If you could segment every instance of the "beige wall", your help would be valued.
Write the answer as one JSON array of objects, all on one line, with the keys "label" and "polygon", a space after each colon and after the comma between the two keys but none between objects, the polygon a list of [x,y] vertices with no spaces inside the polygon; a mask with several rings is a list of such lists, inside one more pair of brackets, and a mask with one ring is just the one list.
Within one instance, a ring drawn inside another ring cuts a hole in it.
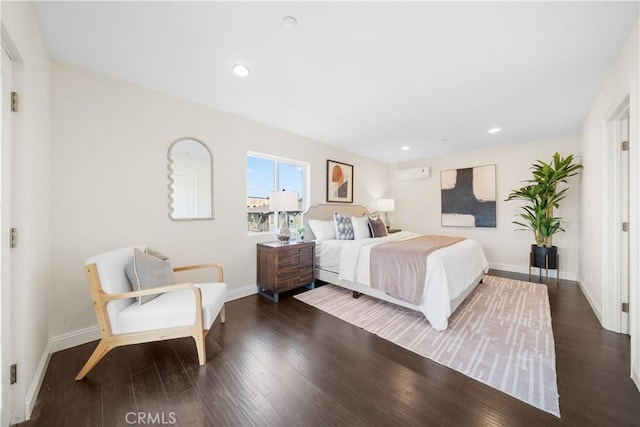
[{"label": "beige wall", "polygon": [[618,331],[620,327],[620,286],[615,273],[617,268],[614,252],[618,250],[616,236],[620,229],[619,219],[615,214],[616,208],[617,176],[616,157],[619,152],[619,142],[609,138],[609,122],[620,105],[628,98],[630,106],[630,147],[629,151],[630,173],[630,290],[632,355],[631,362],[636,384],[640,389],[640,318],[638,311],[640,304],[640,265],[637,261],[640,257],[640,179],[638,167],[640,160],[639,120],[640,114],[639,93],[640,89],[639,80],[639,24],[636,25],[608,75],[584,123],[580,137],[581,148],[585,168],[583,184],[582,217],[579,248],[581,255],[579,275],[579,282],[605,328]]},{"label": "beige wall", "polygon": [[[11,164],[12,170],[11,177],[7,176],[7,171],[2,170],[2,180],[11,179],[13,194],[11,201],[11,224],[18,229],[18,246],[10,251],[11,283],[2,283],[3,287],[10,285],[11,336],[1,338],[11,340],[9,360],[3,360],[3,369],[10,363],[18,363],[18,381],[12,388],[12,420],[16,422],[25,419],[25,406],[32,407],[38,387],[37,371],[49,339],[49,300],[52,285],[50,271],[50,134],[51,130],[50,111],[50,61],[39,27],[32,3],[20,2],[2,2],[3,43],[8,46],[13,58],[13,87],[19,94],[19,111],[12,114],[13,135]],[[7,239],[3,229],[3,252],[7,247]]]},{"label": "beige wall", "polygon": [[[530,165],[538,159],[550,161],[556,150],[565,156],[569,154],[580,154],[576,136],[558,139],[503,146],[475,152],[459,153],[447,157],[428,159],[397,165],[398,169],[422,166],[431,166],[432,178],[401,181],[392,181],[392,194],[396,201],[396,212],[390,215],[392,226],[428,234],[442,234],[466,236],[480,242],[492,268],[518,272],[528,272],[530,245],[535,242],[532,232],[514,230],[519,227],[512,223],[519,211],[520,201],[504,202],[511,190],[521,187],[522,181],[531,178]],[[496,164],[497,228],[441,227],[441,217],[440,172],[444,170]],[[561,277],[576,279],[578,252],[577,248],[580,176],[569,179],[571,189],[555,214],[564,218],[565,233],[560,233],[554,237],[553,244],[559,246]]]},{"label": "beige wall", "polygon": [[[51,335],[56,336],[96,325],[96,321],[82,267],[85,259],[91,255],[126,245],[143,242],[170,256],[176,265],[214,260],[223,263],[230,293],[255,285],[256,242],[274,240],[274,236],[247,236],[246,224],[246,153],[252,151],[305,161],[311,163],[311,204],[324,203],[326,195],[326,159],[332,159],[353,164],[355,173],[355,203],[367,204],[389,190],[389,165],[228,114],[171,97],[72,66],[53,62],[53,133],[54,141],[52,178],[53,288]],[[214,221],[176,222],[168,220],[167,153],[170,143],[181,137],[192,137],[204,142],[210,149],[214,158]]]}]

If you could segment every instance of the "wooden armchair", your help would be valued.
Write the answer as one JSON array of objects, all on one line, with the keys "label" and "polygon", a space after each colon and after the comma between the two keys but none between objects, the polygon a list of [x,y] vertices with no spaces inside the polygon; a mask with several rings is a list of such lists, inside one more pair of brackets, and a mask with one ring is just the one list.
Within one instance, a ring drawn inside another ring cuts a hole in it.
[{"label": "wooden armchair", "polygon": [[[206,268],[216,269],[218,282],[202,283],[183,283],[134,291],[125,273],[125,267],[133,258],[134,247],[144,251],[146,245],[138,245],[104,253],[88,259],[85,266],[93,303],[102,339],[75,379],[80,381],[111,349],[121,346],[191,336],[195,340],[200,365],[204,365],[206,361],[205,336],[219,314],[223,324],[225,321],[225,303],[227,287],[224,282],[222,266],[216,263],[204,264],[175,268],[175,272]],[[156,297],[140,306],[137,301],[136,296],[160,294]]]}]

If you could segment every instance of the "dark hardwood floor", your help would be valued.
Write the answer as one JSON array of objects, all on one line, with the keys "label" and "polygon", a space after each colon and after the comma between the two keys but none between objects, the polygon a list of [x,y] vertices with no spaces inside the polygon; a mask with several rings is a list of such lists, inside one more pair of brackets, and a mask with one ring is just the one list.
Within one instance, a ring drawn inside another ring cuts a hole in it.
[{"label": "dark hardwood floor", "polygon": [[[553,416],[300,302],[287,293],[277,305],[257,295],[227,303],[227,324],[216,323],[207,338],[207,365],[199,367],[193,339],[182,339],[114,349],[83,381],[75,382],[74,377],[87,359],[97,341],[53,354],[31,419],[20,426],[116,426],[161,424],[187,426],[249,425],[268,426],[347,425],[370,426],[547,426],[560,425],[583,426],[640,426],[640,395],[629,377],[630,337],[603,330],[576,283],[563,281],[549,283],[550,299],[556,350],[561,419]],[[489,274],[527,280],[523,275],[493,271]]]}]

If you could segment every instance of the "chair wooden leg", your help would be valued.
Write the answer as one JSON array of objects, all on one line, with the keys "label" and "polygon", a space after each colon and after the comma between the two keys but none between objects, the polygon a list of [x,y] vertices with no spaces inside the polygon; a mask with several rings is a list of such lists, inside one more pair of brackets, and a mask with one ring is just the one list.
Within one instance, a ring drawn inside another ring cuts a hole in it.
[{"label": "chair wooden leg", "polygon": [[98,345],[76,377],[75,380],[80,380],[84,378],[88,374],[90,370],[94,368],[97,364],[112,348],[105,344],[103,340],[101,340]]},{"label": "chair wooden leg", "polygon": [[224,303],[221,309],[220,314],[221,323],[225,323],[226,319],[226,315],[225,306]]},{"label": "chair wooden leg", "polygon": [[205,365],[206,361],[206,346],[204,338],[204,335],[201,331],[201,333],[195,336],[194,337],[197,349],[198,357],[200,366],[201,365]]}]

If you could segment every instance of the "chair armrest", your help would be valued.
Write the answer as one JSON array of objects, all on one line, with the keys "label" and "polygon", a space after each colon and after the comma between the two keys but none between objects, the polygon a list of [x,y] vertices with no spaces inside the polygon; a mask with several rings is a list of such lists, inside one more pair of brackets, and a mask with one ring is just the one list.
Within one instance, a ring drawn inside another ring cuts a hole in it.
[{"label": "chair armrest", "polygon": [[115,294],[106,293],[102,290],[100,290],[100,297],[103,302],[104,303],[115,300],[121,299],[132,298],[140,296],[158,294],[184,289],[193,289],[195,293],[200,293],[200,289],[192,283],[188,282],[187,283],[183,283],[171,285],[155,287],[146,289]]},{"label": "chair armrest", "polygon": [[222,265],[218,263],[207,263],[205,264],[200,264],[181,267],[177,267],[172,270],[175,272],[179,272],[198,269],[211,268],[216,268],[218,273],[218,282],[224,282],[223,269]]}]

